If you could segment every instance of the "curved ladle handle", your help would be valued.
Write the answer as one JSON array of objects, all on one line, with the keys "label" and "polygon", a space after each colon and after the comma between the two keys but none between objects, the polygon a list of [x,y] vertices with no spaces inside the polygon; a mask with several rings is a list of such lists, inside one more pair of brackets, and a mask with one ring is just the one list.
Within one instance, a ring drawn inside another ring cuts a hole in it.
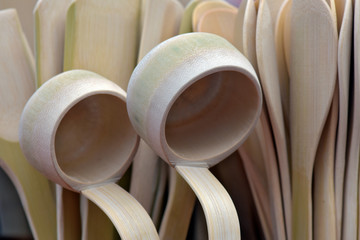
[{"label": "curved ladle handle", "polygon": [[209,239],[218,239],[237,240],[241,239],[239,221],[235,207],[229,195],[223,186],[207,168],[176,166],[176,169],[191,187],[199,199],[205,214],[207,225]]},{"label": "curved ladle handle", "polygon": [[108,184],[94,187],[81,191],[85,196],[101,208],[112,221],[122,239],[126,239],[130,240],[137,239],[159,239],[159,238],[154,225],[151,219],[145,210],[136,200],[136,199],[123,189],[114,183],[110,183]]}]

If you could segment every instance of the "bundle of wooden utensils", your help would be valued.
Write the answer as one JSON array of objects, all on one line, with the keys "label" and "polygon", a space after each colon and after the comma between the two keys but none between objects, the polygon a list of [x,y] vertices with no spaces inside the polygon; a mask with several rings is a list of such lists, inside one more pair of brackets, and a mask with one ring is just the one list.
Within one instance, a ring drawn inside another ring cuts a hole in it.
[{"label": "bundle of wooden utensils", "polygon": [[229,239],[360,240],[359,168],[360,145],[360,25],[360,0],[245,0],[239,1],[197,0],[0,0],[0,238],[48,240],[178,239]]}]

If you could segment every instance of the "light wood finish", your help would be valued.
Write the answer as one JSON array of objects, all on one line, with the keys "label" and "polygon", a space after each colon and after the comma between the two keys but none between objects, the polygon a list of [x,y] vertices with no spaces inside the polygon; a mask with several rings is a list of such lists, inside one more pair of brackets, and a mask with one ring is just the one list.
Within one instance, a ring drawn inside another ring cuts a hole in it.
[{"label": "light wood finish", "polygon": [[[281,92],[276,54],[275,37],[275,31],[273,26],[275,25],[275,19],[272,18],[271,9],[267,0],[262,0],[259,5],[256,29],[256,49],[260,80],[262,87],[265,100],[269,115],[270,122],[275,141],[275,147],[277,155],[282,191],[282,201],[284,212],[277,212],[278,216],[272,220],[277,222],[277,235],[278,239],[291,239],[291,188],[290,173],[287,142],[281,97]],[[285,220],[285,225],[281,227],[281,223]],[[285,231],[287,235],[285,238]]]},{"label": "light wood finish", "polygon": [[[291,0],[285,0],[280,8],[278,16],[276,20],[275,31],[275,35],[276,53],[279,79],[281,99],[281,103],[283,112],[284,122],[287,139],[290,139],[289,134],[289,119],[290,113],[289,104],[290,106],[289,99],[289,76],[288,67],[285,60],[285,36],[284,38],[285,30],[285,26],[286,16],[289,11],[290,13],[291,5]],[[288,145],[289,147],[289,142]]]},{"label": "light wood finish", "polygon": [[193,12],[196,7],[201,1],[202,0],[192,0],[186,7],[184,10],[183,16],[180,25],[179,34],[193,32],[192,23],[192,18]]},{"label": "light wood finish", "polygon": [[[124,239],[158,239],[154,225],[144,209],[139,204],[125,196],[120,196],[123,190],[114,183],[122,176],[129,166],[138,146],[139,138],[131,127],[127,114],[125,101],[126,93],[116,84],[92,72],[81,70],[74,70],[57,75],[38,89],[28,102],[22,114],[20,126],[20,144],[25,155],[30,163],[46,176],[62,186],[74,191],[83,192],[93,200],[112,220],[120,235]],[[115,205],[120,205],[137,215],[130,214],[131,218],[124,217],[122,208]],[[141,223],[142,228],[123,229],[129,225],[135,225]],[[107,201],[110,194],[111,206]],[[113,199],[113,195],[119,198]],[[89,119],[93,121],[85,121]]]},{"label": "light wood finish", "polygon": [[94,0],[75,0],[68,9],[65,43],[64,70],[77,69],[84,69],[98,73],[114,82],[126,91],[127,84],[136,63],[139,40],[140,0],[134,0],[130,1],[124,0],[119,1],[115,0],[100,1]]},{"label": "light wood finish", "polygon": [[[270,145],[265,143],[263,129],[260,123],[264,123],[267,127],[269,123],[266,124],[264,119],[258,122],[254,130],[249,136],[247,140],[240,146],[239,151],[248,180],[262,228],[266,239],[270,239],[274,236],[273,229],[274,223],[271,219],[271,206],[273,206],[269,199],[275,195],[270,195],[269,186],[278,190],[279,182],[277,174],[269,174],[277,168],[277,163],[273,164],[269,164],[270,168],[261,167],[266,165],[265,159],[268,159],[268,151],[266,146]],[[256,44],[255,45],[256,34],[256,9],[253,1],[244,0],[240,5],[236,19],[234,33],[235,45],[247,57],[257,71]],[[260,118],[264,118],[264,110],[261,114]],[[273,146],[272,139],[269,143]],[[271,160],[275,159],[271,154]]]},{"label": "light wood finish", "polygon": [[320,137],[329,111],[335,86],[337,69],[337,38],[336,23],[329,7],[323,0],[293,0],[291,12],[291,26],[290,83],[290,123],[292,159],[292,182],[293,204],[293,239],[312,239],[313,234],[312,227],[312,179],[315,156]]},{"label": "light wood finish", "polygon": [[[66,24],[64,64],[64,70],[79,69],[84,69],[96,72],[107,78],[117,84],[125,91],[131,74],[136,64],[140,35],[139,23],[140,19],[140,0],[128,1],[123,0],[119,1],[113,0],[100,1],[92,0],[75,0],[68,9]],[[84,233],[83,236],[89,236],[98,235],[97,231],[106,231],[103,229],[108,229],[114,231],[108,227],[111,223],[105,215],[100,210],[95,207],[85,208],[97,212],[91,213],[87,213],[88,216],[102,216],[102,220],[87,218],[83,218],[83,230],[90,231],[89,233]],[[98,222],[104,227],[92,228],[90,229],[85,226],[91,226]],[[95,223],[87,222],[88,221],[95,221]]]},{"label": "light wood finish", "polygon": [[[39,87],[50,78],[62,72],[63,66],[64,45],[66,16],[67,10],[72,0],[60,1],[39,0],[34,8],[35,28],[35,45],[36,69],[37,87]],[[80,215],[80,200],[78,194],[63,188],[57,184],[56,189],[57,229],[57,239],[75,240],[81,238]]]},{"label": "light wood finish", "polygon": [[67,10],[72,0],[55,1],[47,0],[39,0],[34,8],[36,49],[35,55],[36,59],[36,68],[37,86],[39,86],[49,79],[63,71],[64,40],[65,36],[65,23]]},{"label": "light wood finish", "polygon": [[256,20],[257,18],[255,5],[253,1],[244,0],[241,4],[238,11],[235,21],[234,40],[234,44],[249,60],[253,66],[257,73],[258,71],[256,55],[256,46],[255,42],[256,38]]},{"label": "light wood finish", "polygon": [[360,98],[359,94],[360,90],[360,63],[358,55],[360,51],[359,43],[360,41],[360,30],[359,32],[360,17],[358,13],[360,10],[360,2],[357,0],[354,3],[354,27],[353,37],[354,73],[354,78],[351,90],[353,95],[353,97],[349,103],[350,108],[348,132],[349,133],[347,145],[347,156],[345,177],[344,186],[343,211],[342,228],[342,239],[356,239],[359,237],[358,228],[359,227],[358,214],[359,209],[358,202],[358,197],[359,191],[358,187],[359,175],[359,157],[360,135],[360,112],[359,106],[360,102]]},{"label": "light wood finish", "polygon": [[[160,0],[152,1],[146,1],[142,8],[144,12],[144,22],[142,30],[139,53],[138,60],[139,61],[154,47],[161,42],[169,38],[174,36],[178,33],[182,16],[184,10],[180,3],[174,0]],[[155,204],[155,197],[158,192],[157,190],[164,191],[165,185],[159,181],[160,167],[162,163],[152,149],[148,147],[144,141],[140,140],[139,148],[133,162],[131,179],[130,192],[141,204],[150,215]],[[160,179],[167,180],[160,175]],[[159,185],[163,187],[162,189],[158,189]],[[161,202],[161,197],[157,199]]]},{"label": "light wood finish", "polygon": [[59,185],[56,184],[56,205],[57,227],[57,239],[61,240],[81,239],[82,234],[81,231],[80,208],[80,203],[79,194],[75,192],[63,188]]},{"label": "light wood finish", "polygon": [[207,168],[203,168],[182,166],[176,166],[176,169],[191,187],[199,199],[205,214],[208,229],[209,239],[215,240],[216,239],[241,239],[240,230],[239,222],[236,210],[230,197],[225,189]]},{"label": "light wood finish", "polygon": [[335,194],[334,189],[334,171],[335,149],[336,138],[339,109],[339,96],[338,85],[337,82],[331,108],[320,140],[318,149],[315,160],[314,169],[314,194],[313,198],[314,206],[314,239],[324,239],[333,240],[337,239],[336,230]]},{"label": "light wood finish", "polygon": [[170,172],[169,191],[169,195],[166,207],[161,225],[159,231],[160,239],[186,239],[188,232],[188,230],[196,199],[193,191],[181,176],[175,169],[171,168]]},{"label": "light wood finish", "polygon": [[335,0],[336,10],[337,19],[337,23],[338,31],[340,32],[341,27],[343,23],[342,24],[343,20],[345,14],[346,16],[346,10],[347,0]]},{"label": "light wood finish", "polygon": [[197,27],[197,31],[202,32],[206,32],[216,34],[223,37],[233,44],[234,40],[234,27],[237,10],[236,8],[217,8],[209,10],[203,14],[201,18],[199,19]]},{"label": "light wood finish", "polygon": [[2,10],[12,8],[16,9],[18,16],[19,19],[23,29],[23,31],[28,42],[32,53],[34,53],[34,30],[33,11],[35,4],[36,6],[37,0],[0,0],[0,10]]},{"label": "light wood finish", "polygon": [[0,52],[0,113],[0,165],[12,181],[19,195],[27,217],[34,239],[56,239],[56,221],[55,200],[53,196],[51,187],[47,179],[40,175],[26,160],[20,149],[18,135],[20,116],[27,100],[35,90],[35,66],[32,54],[21,27],[16,11],[12,9],[0,11],[0,29],[1,33],[0,42],[2,49]]},{"label": "light wood finish", "polygon": [[[200,20],[207,11],[220,8],[231,9],[237,9],[225,1],[202,1],[204,2],[200,2],[195,8],[192,14],[192,28],[194,32],[196,31],[200,31],[197,28]],[[229,26],[226,27],[230,28]]]},{"label": "light wood finish", "polygon": [[[173,166],[197,174],[200,179],[194,180],[190,176],[185,178],[197,193],[204,207],[212,202],[219,203],[224,200],[223,207],[233,204],[222,190],[215,191],[219,194],[211,194],[210,189],[201,194],[194,184],[199,184],[202,177],[215,181],[206,168],[214,165],[235,151],[253,128],[260,113],[261,99],[261,93],[260,86],[253,69],[245,57],[241,54],[226,40],[216,35],[205,33],[192,33],[181,35],[170,39],[162,43],[155,48],[139,63],[129,82],[127,105],[131,122],[138,133],[156,152],[163,159]],[[240,231],[235,209],[233,205],[230,220],[225,217],[227,210],[218,212],[215,208],[206,211],[217,211],[207,214],[209,239],[218,239],[217,234],[229,234],[229,239],[240,239]],[[211,216],[227,221],[217,225],[210,224],[218,221]],[[225,57],[213,58],[214,54]]]},{"label": "light wood finish", "polygon": [[131,240],[136,239],[140,240],[143,239],[159,239],[155,229],[151,220],[149,217],[144,217],[146,213],[140,204],[127,192],[114,183],[113,183],[92,187],[81,191],[84,195],[99,206],[109,217],[114,224],[122,239],[127,239]]},{"label": "light wood finish", "polygon": [[[339,92],[339,119],[336,142],[335,169],[335,192],[336,214],[336,229],[337,239],[341,239],[343,206],[344,185],[346,154],[348,132],[349,96],[350,75],[351,55],[352,37],[353,15],[353,6],[351,0],[346,0],[345,10],[343,14],[338,14],[338,21],[341,17],[342,22],[339,36],[338,55],[338,70]],[[339,12],[339,8],[337,5],[337,12]]]}]

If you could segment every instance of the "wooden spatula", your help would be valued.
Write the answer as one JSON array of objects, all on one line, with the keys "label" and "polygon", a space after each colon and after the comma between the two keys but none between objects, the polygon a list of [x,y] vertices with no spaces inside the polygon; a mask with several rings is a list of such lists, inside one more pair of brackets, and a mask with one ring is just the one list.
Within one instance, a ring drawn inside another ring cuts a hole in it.
[{"label": "wooden spatula", "polygon": [[38,173],[27,161],[23,155],[19,145],[18,133],[20,116],[24,106],[28,99],[35,90],[35,63],[28,44],[21,27],[16,11],[12,9],[0,11],[0,32],[1,30],[0,43],[1,48],[0,55],[0,151],[0,165],[10,178],[14,184],[17,190],[25,210],[33,235],[35,239],[56,239],[56,214],[55,201],[50,184],[47,179]]}]

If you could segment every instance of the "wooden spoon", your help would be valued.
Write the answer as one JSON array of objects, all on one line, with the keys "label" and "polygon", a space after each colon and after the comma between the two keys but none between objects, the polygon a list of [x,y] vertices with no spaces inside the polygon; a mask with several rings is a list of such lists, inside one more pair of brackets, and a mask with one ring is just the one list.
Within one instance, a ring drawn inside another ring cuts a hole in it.
[{"label": "wooden spoon", "polygon": [[358,218],[358,213],[359,209],[358,204],[358,197],[359,191],[358,187],[359,173],[358,169],[359,165],[360,126],[359,109],[360,100],[359,96],[360,88],[360,79],[359,66],[360,62],[358,56],[360,49],[359,45],[360,39],[360,33],[359,29],[360,18],[358,13],[360,10],[360,3],[358,0],[354,2],[354,27],[353,25],[354,33],[353,32],[354,40],[354,48],[353,52],[354,58],[354,79],[351,96],[353,96],[349,101],[350,110],[349,125],[348,129],[347,157],[345,178],[344,187],[343,209],[342,230],[342,239],[354,239],[358,238],[358,229],[359,225]]},{"label": "wooden spoon", "polygon": [[[41,86],[45,81],[62,72],[63,66],[64,43],[65,33],[65,23],[67,10],[72,0],[62,1],[57,1],[39,0],[34,9],[35,24],[36,64],[37,87]],[[68,240],[81,238],[80,203],[78,194],[63,188],[57,184],[56,188],[57,230],[57,239],[64,239]]]},{"label": "wooden spoon", "polygon": [[236,8],[216,8],[207,11],[203,14],[201,18],[198,22],[197,29],[200,32],[204,32],[216,34],[223,37],[233,44],[234,40],[233,34],[234,26],[237,10]]},{"label": "wooden spoon", "polygon": [[20,149],[18,135],[18,127],[21,113],[26,102],[31,95],[35,90],[35,66],[33,57],[29,46],[23,32],[16,11],[13,9],[0,11],[0,29],[1,33],[0,42],[1,49],[0,54],[0,135],[0,165],[12,181],[17,190],[24,208],[34,239],[56,239],[56,215],[55,200],[53,196],[51,187],[47,179],[42,176],[27,162]]},{"label": "wooden spoon", "polygon": [[132,128],[127,115],[125,102],[126,94],[119,86],[96,74],[82,70],[74,70],[57,75],[38,89],[25,106],[20,122],[20,145],[29,162],[48,178],[64,187],[74,191],[80,192],[100,207],[112,221],[123,239],[159,239],[154,226],[148,214],[132,196],[115,183],[125,172],[129,166],[138,146],[139,139]]},{"label": "wooden spoon", "polygon": [[291,5],[291,0],[285,0],[280,8],[278,16],[276,22],[275,31],[275,35],[276,53],[279,79],[281,99],[281,103],[283,111],[285,130],[287,138],[289,140],[289,115],[290,117],[289,110],[290,112],[289,105],[290,105],[289,100],[289,77],[288,68],[285,59],[285,37],[284,39],[286,16],[289,11],[290,13]]},{"label": "wooden spoon", "polygon": [[[203,207],[207,221],[209,239],[240,239],[240,230],[236,211],[229,195],[208,169],[236,150],[255,124],[260,113],[261,99],[261,90],[254,71],[249,62],[228,42],[222,38],[215,35],[203,33],[193,33],[178,36],[170,39],[157,46],[142,60],[136,68],[130,80],[127,104],[131,121],[136,130],[140,135],[158,154],[162,158],[175,167],[197,195]],[[223,57],[212,58],[215,53]]]},{"label": "wooden spoon", "polygon": [[314,195],[313,199],[314,205],[314,239],[323,239],[336,240],[336,219],[335,204],[334,181],[334,171],[335,149],[337,127],[338,123],[339,105],[339,98],[338,83],[336,83],[332,104],[319,144],[314,166]]},{"label": "wooden spoon", "polygon": [[292,172],[293,214],[293,239],[312,239],[312,202],[311,189],[313,169],[316,151],[319,141],[329,110],[335,86],[336,79],[337,41],[336,23],[329,7],[323,0],[293,0],[291,12],[291,25],[290,82],[290,123],[292,159]]},{"label": "wooden spoon", "polygon": [[207,11],[220,8],[231,9],[237,9],[228,3],[223,1],[205,1],[203,2],[199,3],[195,8],[192,15],[192,27],[193,31],[199,31],[197,28],[200,20]]},{"label": "wooden spoon", "polygon": [[[271,154],[276,152],[270,147],[273,146],[272,140],[263,138],[269,135],[264,135],[264,128],[268,129],[270,124],[265,122],[267,118],[265,115],[266,109],[264,107],[260,117],[261,119],[256,126],[254,132],[251,133],[246,141],[240,146],[239,151],[249,183],[264,234],[266,239],[270,239],[274,237],[274,223],[277,221],[272,221],[271,211],[276,209],[271,207],[274,199],[281,199],[281,196],[274,198],[276,189],[280,189],[278,174],[273,174],[277,168],[276,156]],[[255,3],[252,1],[243,0],[240,6],[235,21],[234,39],[235,39],[234,45],[247,57],[257,71],[257,63],[255,46],[256,32],[256,10]],[[270,193],[268,189],[275,189]],[[269,144],[264,143],[269,141]],[[270,162],[267,165],[266,161]]]},{"label": "wooden spoon", "polygon": [[[287,233],[287,238],[291,239],[291,195],[290,176],[289,161],[287,147],[287,142],[281,98],[281,93],[275,43],[275,32],[273,26],[275,21],[272,17],[269,5],[267,0],[262,0],[259,5],[256,29],[256,47],[257,59],[260,77],[260,81],[262,85],[264,95],[274,136],[277,156],[279,164],[283,203],[284,213],[281,211],[276,211],[277,216],[276,220],[278,228],[277,235],[278,239],[285,239],[285,230]],[[281,222],[285,220],[284,227]]]},{"label": "wooden spoon", "polygon": [[339,14],[339,7],[337,7],[338,17],[338,23],[341,17],[342,22],[339,36],[338,55],[338,70],[339,92],[339,119],[336,142],[335,169],[335,192],[336,214],[336,229],[337,239],[341,239],[343,207],[344,186],[344,182],[346,155],[346,151],[348,132],[348,123],[349,93],[350,75],[351,57],[352,35],[353,9],[352,0],[347,0],[343,14]]}]

